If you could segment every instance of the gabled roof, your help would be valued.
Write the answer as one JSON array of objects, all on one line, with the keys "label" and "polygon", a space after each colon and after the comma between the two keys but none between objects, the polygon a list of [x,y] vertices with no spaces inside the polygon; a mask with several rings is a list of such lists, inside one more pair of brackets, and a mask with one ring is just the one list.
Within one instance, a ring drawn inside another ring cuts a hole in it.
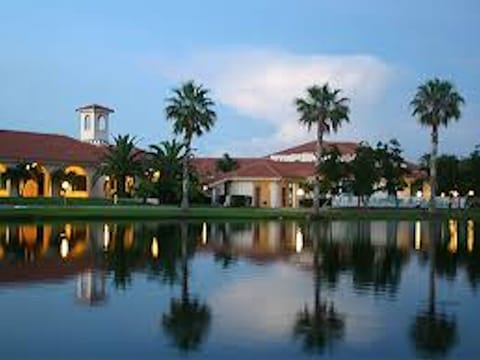
[{"label": "gabled roof", "polygon": [[78,111],[83,110],[94,109],[92,110],[98,109],[106,111],[112,113],[114,112],[114,110],[105,106],[94,103],[92,104],[88,104],[80,107],[75,110]]},{"label": "gabled roof", "polygon": [[54,134],[48,134],[20,131],[0,130],[0,161],[23,161],[58,162],[81,163],[95,163],[100,161],[104,153],[104,148],[102,147],[83,142],[67,136]]},{"label": "gabled roof", "polygon": [[[287,155],[305,153],[316,153],[316,140],[299,145],[274,153],[269,156],[276,155]],[[339,150],[342,155],[350,154],[354,154],[359,144],[354,142],[336,142],[324,141],[323,144],[325,150],[328,150],[332,148],[332,146],[336,146]]]}]

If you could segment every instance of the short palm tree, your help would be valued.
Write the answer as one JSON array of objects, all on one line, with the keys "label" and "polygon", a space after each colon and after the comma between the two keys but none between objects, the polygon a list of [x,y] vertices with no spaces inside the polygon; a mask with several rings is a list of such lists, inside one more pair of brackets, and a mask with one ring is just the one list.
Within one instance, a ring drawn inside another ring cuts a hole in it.
[{"label": "short palm tree", "polygon": [[189,161],[191,157],[191,145],[194,136],[200,136],[212,128],[216,120],[216,112],[213,110],[214,104],[213,100],[209,97],[209,90],[200,85],[195,84],[192,80],[183,84],[178,88],[173,90],[173,96],[167,99],[166,114],[167,120],[173,120],[173,125],[174,133],[182,136],[185,147],[185,154],[182,166],[182,195],[181,208],[185,210],[189,207]]},{"label": "short palm tree", "polygon": [[148,162],[149,170],[153,171],[153,181],[156,189],[158,200],[165,202],[170,203],[176,199],[180,193],[180,187],[182,172],[182,167],[184,156],[184,144],[173,139],[172,141],[163,141],[157,145],[150,145],[150,151],[148,152],[149,160]]},{"label": "short palm tree", "polygon": [[451,82],[436,78],[426,82],[418,87],[414,98],[410,104],[413,109],[413,116],[417,117],[420,124],[431,127],[431,154],[429,159],[431,196],[430,206],[431,210],[435,208],[435,199],[437,188],[436,164],[438,148],[439,127],[442,125],[446,127],[453,120],[458,120],[461,115],[461,107],[464,103],[464,99],[455,88]]},{"label": "short palm tree", "polygon": [[322,161],[323,147],[323,136],[331,132],[336,132],[343,122],[349,122],[349,113],[348,98],[340,96],[341,89],[331,89],[328,83],[321,87],[315,85],[307,89],[305,98],[295,98],[295,103],[296,109],[300,116],[299,122],[310,130],[312,126],[317,125],[316,162],[317,172],[314,187],[314,201],[313,203],[315,212],[319,212],[320,180],[320,176],[318,170]]},{"label": "short palm tree", "polygon": [[141,173],[142,167],[140,156],[141,154],[135,147],[135,138],[128,135],[119,135],[114,138],[114,144],[108,147],[99,166],[96,168],[95,179],[97,179],[101,176],[109,176],[111,179],[116,181],[117,187],[117,194],[121,197],[126,196],[126,188],[125,186],[127,177],[134,177]]}]

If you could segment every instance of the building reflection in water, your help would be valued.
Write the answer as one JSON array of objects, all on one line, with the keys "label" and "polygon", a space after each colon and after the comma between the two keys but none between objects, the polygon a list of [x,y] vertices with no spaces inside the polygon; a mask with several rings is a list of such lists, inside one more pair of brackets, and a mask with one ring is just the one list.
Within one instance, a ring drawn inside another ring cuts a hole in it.
[{"label": "building reflection in water", "polygon": [[88,270],[78,275],[77,282],[77,298],[80,302],[91,306],[103,304],[106,300],[107,296],[106,291],[106,276],[105,271],[101,270]]}]

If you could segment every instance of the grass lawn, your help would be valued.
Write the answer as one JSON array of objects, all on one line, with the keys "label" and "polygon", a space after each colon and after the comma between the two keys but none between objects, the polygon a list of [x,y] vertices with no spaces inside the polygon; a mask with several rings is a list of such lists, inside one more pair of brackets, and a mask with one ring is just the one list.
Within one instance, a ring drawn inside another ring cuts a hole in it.
[{"label": "grass lawn", "polygon": [[[233,219],[266,219],[311,219],[316,218],[309,209],[286,209],[236,208],[219,208],[194,206],[186,212],[174,206],[156,206],[132,205],[132,201],[121,201],[119,205],[113,205],[105,199],[69,199],[67,206],[63,205],[63,199],[24,199],[20,202],[9,199],[9,201],[0,201],[0,220],[38,220],[61,219],[87,219],[91,220],[112,219],[216,219],[224,220]],[[323,209],[318,217],[328,219],[402,219],[407,220],[428,219],[434,216],[427,211],[420,209],[362,209],[353,208],[349,209]],[[443,218],[471,218],[480,220],[480,209],[471,209],[467,211],[461,210],[441,210],[436,214]]]}]

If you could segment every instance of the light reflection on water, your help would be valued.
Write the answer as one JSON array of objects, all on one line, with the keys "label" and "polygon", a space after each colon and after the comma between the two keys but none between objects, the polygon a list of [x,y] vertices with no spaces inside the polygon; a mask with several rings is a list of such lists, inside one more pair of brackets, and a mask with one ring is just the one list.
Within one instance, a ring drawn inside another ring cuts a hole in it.
[{"label": "light reflection on water", "polygon": [[[331,355],[337,358],[396,358],[435,357],[470,358],[478,353],[475,335],[478,330],[478,288],[480,277],[479,225],[472,220],[460,221],[452,219],[446,222],[404,221],[263,222],[187,223],[140,222],[134,223],[102,223],[0,224],[0,306],[4,310],[0,329],[2,336],[2,356],[9,358],[140,358],[175,357],[187,353],[192,357],[235,358],[256,357],[299,358],[313,354]],[[22,338],[31,339],[27,347],[14,346]]]}]

